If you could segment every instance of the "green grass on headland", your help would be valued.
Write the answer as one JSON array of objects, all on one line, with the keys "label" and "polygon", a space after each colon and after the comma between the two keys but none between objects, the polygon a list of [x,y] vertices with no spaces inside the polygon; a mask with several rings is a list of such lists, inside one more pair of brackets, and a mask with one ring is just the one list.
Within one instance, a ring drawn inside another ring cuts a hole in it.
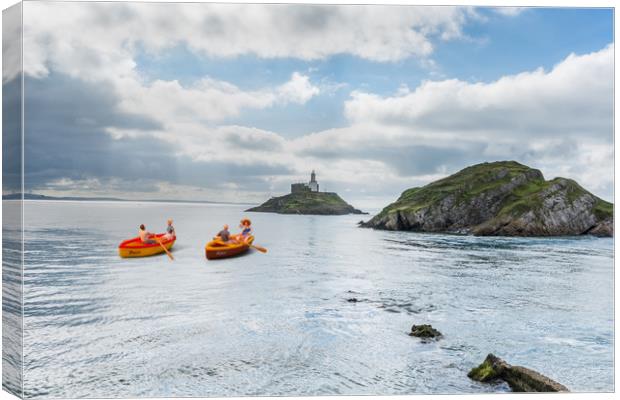
[{"label": "green grass on headland", "polygon": [[514,161],[502,161],[498,162],[484,163],[468,167],[452,175],[423,186],[405,190],[396,201],[383,209],[373,220],[377,221],[397,212],[399,216],[413,214],[424,210],[425,216],[430,212],[436,217],[449,211],[463,210],[456,218],[467,221],[467,212],[482,208],[492,209],[495,218],[511,218],[520,216],[530,212],[536,215],[547,205],[560,201],[568,207],[572,207],[576,201],[588,198],[596,201],[593,211],[598,219],[604,219],[613,216],[613,205],[591,194],[572,179],[558,178],[546,181],[540,171],[526,166]]}]

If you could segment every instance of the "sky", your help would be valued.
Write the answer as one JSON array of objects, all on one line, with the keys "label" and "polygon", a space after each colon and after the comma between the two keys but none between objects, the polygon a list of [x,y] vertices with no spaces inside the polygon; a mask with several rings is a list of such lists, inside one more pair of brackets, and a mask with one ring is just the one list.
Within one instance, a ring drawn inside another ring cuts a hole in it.
[{"label": "sky", "polygon": [[[396,199],[405,189],[429,183],[475,163],[511,159],[541,170],[547,179],[561,176],[573,179],[603,199],[613,200],[613,10],[601,8],[496,8],[396,6],[265,5],[178,3],[98,3],[24,2],[25,168],[26,192],[60,196],[107,196],[127,198],[229,201],[255,203],[289,192],[291,182],[307,181],[313,168],[322,190],[335,191],[356,207],[381,207]],[[19,82],[19,70],[8,69],[3,72],[3,88],[8,91]]]}]

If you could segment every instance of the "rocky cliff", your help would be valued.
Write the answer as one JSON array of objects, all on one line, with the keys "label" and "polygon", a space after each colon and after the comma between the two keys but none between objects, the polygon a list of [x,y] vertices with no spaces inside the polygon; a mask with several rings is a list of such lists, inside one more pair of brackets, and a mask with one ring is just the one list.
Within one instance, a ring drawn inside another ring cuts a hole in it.
[{"label": "rocky cliff", "polygon": [[613,205],[591,194],[573,180],[561,178],[546,181],[541,172],[513,161],[505,161],[474,165],[464,169],[455,174],[422,187],[406,190],[399,198],[362,226],[380,229],[462,233],[478,235],[517,236],[552,236],[590,234],[600,236],[613,236]]},{"label": "rocky cliff", "polygon": [[335,193],[319,192],[301,192],[299,193],[292,193],[284,196],[271,198],[262,205],[245,210],[251,212],[268,212],[284,214],[297,214],[330,215],[363,214],[363,212],[355,208],[347,203]]}]

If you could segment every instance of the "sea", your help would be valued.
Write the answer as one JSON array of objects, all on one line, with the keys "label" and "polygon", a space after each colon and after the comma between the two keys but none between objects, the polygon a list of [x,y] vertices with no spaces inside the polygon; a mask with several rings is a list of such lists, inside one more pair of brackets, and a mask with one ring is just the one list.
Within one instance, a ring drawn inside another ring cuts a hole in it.
[{"label": "sea", "polygon": [[[310,216],[244,212],[244,205],[132,202],[64,201],[25,201],[24,208],[23,347],[24,395],[30,398],[218,396],[458,394],[510,391],[505,383],[482,384],[469,379],[466,374],[491,352],[513,365],[529,367],[565,385],[573,392],[610,392],[614,390],[614,289],[613,239],[589,237],[521,238],[468,236],[384,231],[361,228],[356,223],[371,216]],[[234,259],[206,260],[204,246],[226,223],[235,230],[242,216],[251,218],[256,244],[268,249],[267,254],[254,250]],[[123,260],[117,255],[120,241],[136,236],[140,223],[156,233],[164,230],[167,218],[173,218],[177,234],[173,262],[166,255]],[[20,233],[4,229],[5,269],[18,268],[15,239]],[[430,324],[444,335],[437,341],[424,341],[408,335],[413,325]],[[14,271],[3,275],[5,286],[17,283]],[[20,307],[5,307],[4,313],[17,318]]]}]

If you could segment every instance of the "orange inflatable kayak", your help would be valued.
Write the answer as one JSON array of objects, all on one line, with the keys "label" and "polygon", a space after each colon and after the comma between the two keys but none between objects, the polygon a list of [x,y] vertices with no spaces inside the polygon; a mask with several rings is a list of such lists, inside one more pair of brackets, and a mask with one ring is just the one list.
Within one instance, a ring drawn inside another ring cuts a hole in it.
[{"label": "orange inflatable kayak", "polygon": [[218,238],[215,238],[211,241],[206,244],[205,249],[206,258],[211,260],[212,259],[218,259],[231,257],[239,255],[248,251],[250,246],[253,242],[254,238],[253,236],[249,236],[246,243],[238,243],[233,241],[225,242]]},{"label": "orange inflatable kayak", "polygon": [[[145,257],[164,253],[164,250],[159,243],[149,244],[143,243],[139,237],[134,238],[123,241],[119,246],[119,254],[121,258],[138,257]],[[176,241],[176,237],[172,237],[171,239],[161,239],[164,247],[168,250],[170,250]],[[161,238],[166,234],[157,234],[156,237]]]}]

